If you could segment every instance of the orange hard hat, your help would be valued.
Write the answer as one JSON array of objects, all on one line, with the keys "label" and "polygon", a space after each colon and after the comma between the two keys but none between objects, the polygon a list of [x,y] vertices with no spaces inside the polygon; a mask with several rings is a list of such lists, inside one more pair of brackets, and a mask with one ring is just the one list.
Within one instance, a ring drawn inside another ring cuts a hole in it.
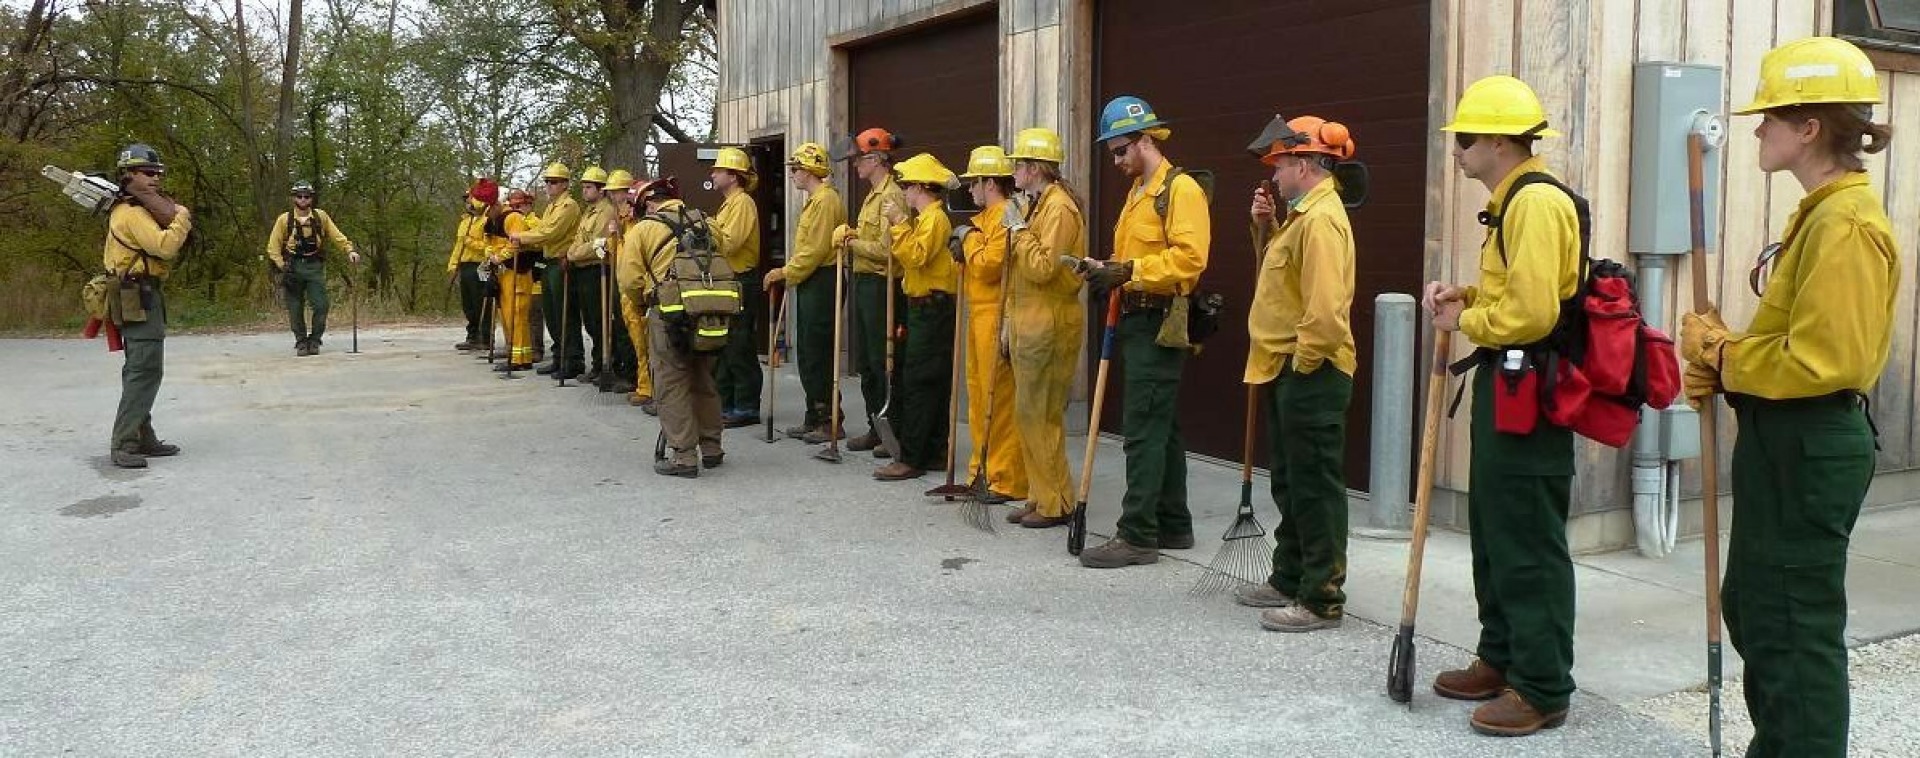
[{"label": "orange hard hat", "polygon": [[1272,141],[1268,151],[1262,158],[1262,162],[1270,166],[1275,164],[1279,156],[1290,154],[1325,155],[1338,160],[1350,160],[1358,148],[1346,125],[1313,116],[1300,116],[1286,122],[1286,131],[1291,133],[1277,135]]},{"label": "orange hard hat", "polygon": [[868,128],[857,135],[854,141],[855,153],[862,154],[877,152],[888,152],[901,148],[902,142],[898,136],[882,128]]}]

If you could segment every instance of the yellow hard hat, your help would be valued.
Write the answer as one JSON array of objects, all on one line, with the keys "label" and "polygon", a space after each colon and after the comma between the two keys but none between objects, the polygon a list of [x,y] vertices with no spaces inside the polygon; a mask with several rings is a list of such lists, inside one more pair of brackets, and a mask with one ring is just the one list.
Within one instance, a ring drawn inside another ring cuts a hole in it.
[{"label": "yellow hard hat", "polygon": [[1496,75],[1480,79],[1467,88],[1456,107],[1453,122],[1443,127],[1441,131],[1476,134],[1552,137],[1561,136],[1558,131],[1548,128],[1545,111],[1532,88],[1517,78],[1504,75]]},{"label": "yellow hard hat", "polygon": [[894,173],[897,180],[902,183],[915,184],[928,184],[951,188],[957,182],[955,174],[942,164],[938,159],[927,153],[920,153],[894,166]]},{"label": "yellow hard hat", "polygon": [[1012,163],[1002,148],[996,145],[976,147],[971,152],[966,173],[961,174],[961,178],[1008,177],[1012,176]]},{"label": "yellow hard hat", "polygon": [[1060,136],[1054,130],[1038,127],[1022,129],[1015,137],[1012,150],[1008,152],[1007,157],[1016,160],[1037,160],[1058,163],[1063,162],[1064,153]]},{"label": "yellow hard hat", "polygon": [[713,162],[713,168],[731,170],[741,174],[745,179],[744,189],[750,193],[757,187],[758,181],[757,173],[752,168],[750,159],[744,151],[738,148],[730,147],[722,147],[718,152]]},{"label": "yellow hard hat", "polygon": [[549,165],[542,174],[542,179],[552,179],[571,180],[572,176],[570,169],[563,163],[556,162]]},{"label": "yellow hard hat", "polygon": [[818,177],[826,177],[830,172],[828,150],[817,142],[804,142],[797,147],[788,160],[786,165],[791,168],[799,168],[807,171]]},{"label": "yellow hard hat", "polygon": [[629,189],[635,179],[627,169],[615,169],[607,175],[606,186],[611,191],[625,191]]},{"label": "yellow hard hat", "polygon": [[1779,107],[1812,104],[1880,104],[1882,100],[1879,83],[1872,63],[1858,47],[1846,41],[1831,37],[1809,37],[1784,44],[1766,53],[1762,60],[1759,80],[1753,102],[1733,112],[1737,115],[1748,115]]},{"label": "yellow hard hat", "polygon": [[591,166],[583,171],[579,179],[583,183],[592,183],[604,185],[609,183],[609,175],[605,170],[597,166]]}]

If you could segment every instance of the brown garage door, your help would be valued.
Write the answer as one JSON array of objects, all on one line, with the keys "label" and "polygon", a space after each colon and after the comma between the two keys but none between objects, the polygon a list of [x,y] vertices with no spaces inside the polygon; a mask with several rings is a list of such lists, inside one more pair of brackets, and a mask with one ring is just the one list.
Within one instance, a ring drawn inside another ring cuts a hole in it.
[{"label": "brown garage door", "polygon": [[[1274,114],[1321,116],[1349,124],[1372,177],[1371,200],[1352,214],[1358,247],[1357,290],[1352,316],[1360,363],[1349,419],[1346,470],[1349,487],[1365,489],[1369,439],[1374,295],[1384,292],[1416,292],[1421,282],[1426,148],[1431,139],[1427,122],[1429,4],[1428,0],[1351,0],[1342,4],[1303,0],[1236,0],[1208,3],[1205,11],[1171,15],[1155,0],[1104,0],[1097,5],[1095,106],[1123,93],[1144,97],[1174,129],[1165,150],[1177,165],[1215,171],[1218,180],[1212,209],[1213,247],[1202,287],[1227,294],[1231,310],[1226,324],[1188,369],[1180,399],[1179,414],[1189,451],[1235,460],[1240,457],[1246,310],[1252,296],[1253,245],[1245,231],[1250,192],[1266,170],[1242,149]],[[1095,242],[1102,255],[1110,254],[1112,231],[1128,184],[1101,147],[1095,145]],[[1119,406],[1108,404],[1106,429],[1118,432]]]},{"label": "brown garage door", "polygon": [[[998,19],[991,5],[983,11],[853,48],[849,53],[852,96],[850,115],[854,133],[877,125],[902,137],[905,146],[896,160],[927,151],[957,173],[963,172],[968,154],[974,147],[998,143]],[[849,217],[856,213],[867,189],[858,179],[846,197],[850,204]]]}]

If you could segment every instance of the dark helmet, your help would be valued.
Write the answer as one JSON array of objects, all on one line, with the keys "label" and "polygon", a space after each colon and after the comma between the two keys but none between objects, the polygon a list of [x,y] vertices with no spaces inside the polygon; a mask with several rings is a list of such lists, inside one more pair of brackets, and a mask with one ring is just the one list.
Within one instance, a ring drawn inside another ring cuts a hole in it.
[{"label": "dark helmet", "polygon": [[306,196],[311,197],[316,194],[314,187],[310,182],[302,180],[293,184],[291,190],[292,196]]},{"label": "dark helmet", "polygon": [[149,169],[164,170],[165,166],[158,152],[144,143],[135,143],[127,146],[119,153],[116,162],[117,169],[123,172],[139,169]]}]

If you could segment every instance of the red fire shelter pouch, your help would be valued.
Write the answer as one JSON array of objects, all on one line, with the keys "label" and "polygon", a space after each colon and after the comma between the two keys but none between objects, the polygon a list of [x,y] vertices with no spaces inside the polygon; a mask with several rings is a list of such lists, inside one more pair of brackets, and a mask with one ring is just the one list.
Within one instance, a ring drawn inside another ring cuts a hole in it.
[{"label": "red fire shelter pouch", "polygon": [[1525,350],[1510,349],[1502,352],[1496,365],[1497,370],[1493,378],[1495,429],[1502,434],[1530,435],[1537,426],[1541,410],[1538,370]]}]

